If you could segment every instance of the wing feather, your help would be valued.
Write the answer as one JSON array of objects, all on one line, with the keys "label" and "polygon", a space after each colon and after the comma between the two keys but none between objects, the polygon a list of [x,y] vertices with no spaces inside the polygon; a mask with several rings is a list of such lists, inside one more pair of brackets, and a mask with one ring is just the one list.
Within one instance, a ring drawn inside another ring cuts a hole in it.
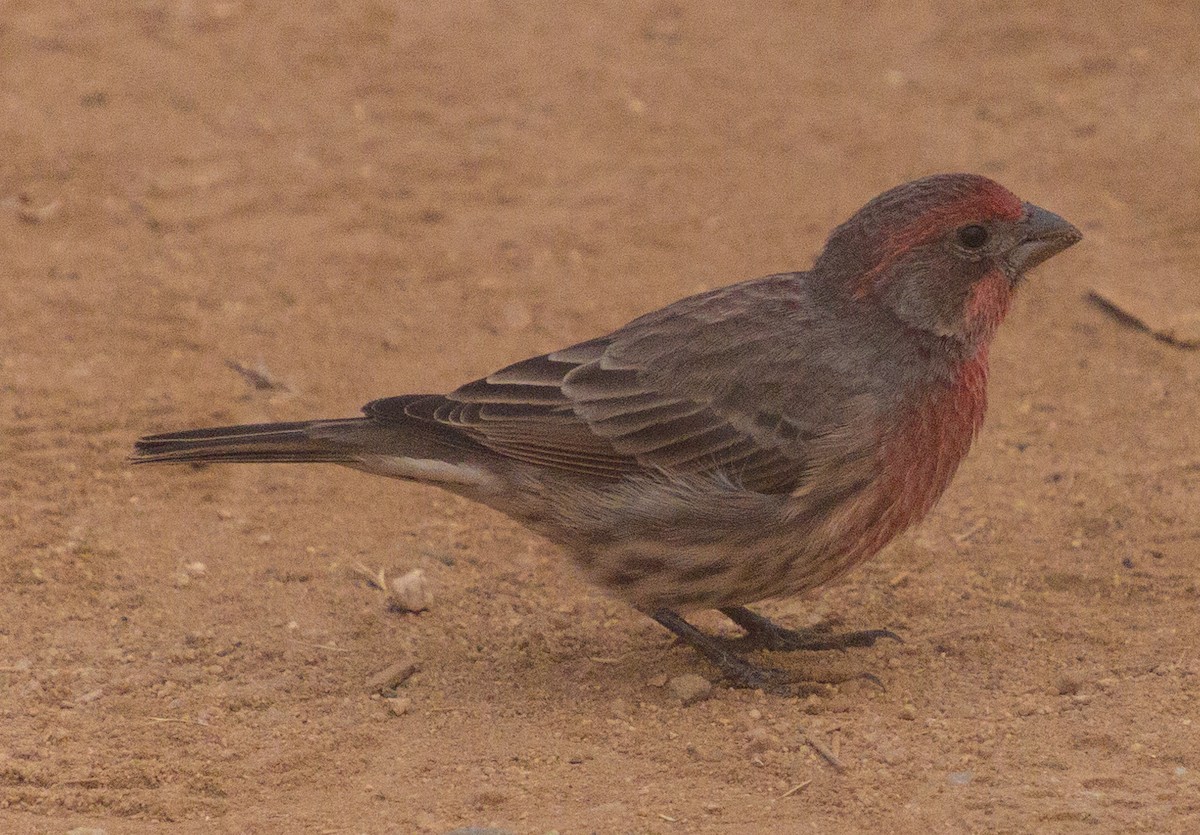
[{"label": "wing feather", "polygon": [[[617,479],[639,473],[664,472],[685,475],[721,470],[748,487],[775,491],[792,488],[785,475],[803,470],[802,463],[780,445],[764,440],[737,428],[708,404],[654,391],[643,382],[635,368],[603,362],[603,355],[569,349],[518,363],[442,396],[388,398],[368,404],[367,413],[378,420],[417,419],[452,427],[493,452],[516,461],[603,478]],[[565,362],[564,356],[587,361],[579,363]]]},{"label": "wing feather", "polygon": [[[777,276],[693,297],[639,319],[614,334],[515,363],[444,395],[407,396],[376,401],[366,407],[367,414],[380,421],[420,420],[437,424],[504,458],[584,475],[615,479],[636,475],[662,473],[684,476],[720,473],[749,489],[772,493],[792,491],[821,464],[813,457],[831,455],[826,438],[854,437],[840,431],[853,415],[838,412],[839,404],[851,404],[855,393],[829,371],[837,358],[814,359],[804,346],[821,342],[811,329],[820,325],[804,286],[793,276]],[[771,381],[789,376],[796,381],[796,389],[772,388]],[[790,339],[768,339],[787,330]]]}]

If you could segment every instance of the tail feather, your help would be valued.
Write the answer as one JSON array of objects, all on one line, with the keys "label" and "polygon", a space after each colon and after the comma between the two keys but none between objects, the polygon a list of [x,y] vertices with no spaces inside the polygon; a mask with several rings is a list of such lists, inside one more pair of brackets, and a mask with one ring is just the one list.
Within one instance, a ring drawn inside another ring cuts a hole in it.
[{"label": "tail feather", "polygon": [[356,461],[353,448],[313,431],[345,424],[361,424],[363,419],[347,419],[246,425],[186,430],[143,437],[136,442],[132,463],[282,462],[301,463],[323,462],[334,463],[348,463]]}]

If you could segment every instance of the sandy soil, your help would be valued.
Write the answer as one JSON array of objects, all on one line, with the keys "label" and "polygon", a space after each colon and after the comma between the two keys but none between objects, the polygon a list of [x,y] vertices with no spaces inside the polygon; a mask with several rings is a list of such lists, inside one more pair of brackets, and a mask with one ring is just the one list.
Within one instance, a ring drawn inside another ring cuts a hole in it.
[{"label": "sandy soil", "polygon": [[[1168,314],[1200,308],[1200,14],[1192,3],[1098,3],[1086,14],[1038,2],[801,4],[793,2],[328,2],[7,0],[0,9],[0,830],[56,833],[87,825],[113,832],[436,832],[487,824],[515,832],[1196,831],[1200,828],[1200,357],[1119,324],[1084,298],[1093,285],[1127,293]],[[855,682],[796,699],[724,690],[684,707],[663,680],[709,668],[654,624],[581,584],[555,549],[500,516],[437,491],[322,467],[129,468],[124,458],[139,433],[192,425],[352,414],[373,396],[448,388],[511,361],[595,335],[696,289],[808,264],[828,228],[882,188],[935,170],[982,171],[1081,225],[1088,239],[1031,280],[995,349],[991,418],[971,458],[929,522],[820,597],[765,606],[786,623],[895,628],[907,642],[841,656],[768,659],[818,677],[874,672],[887,690]],[[395,614],[357,569],[424,569],[437,598],[427,613]],[[421,666],[391,702],[370,691],[371,676],[408,657]],[[264,370],[282,388],[258,390],[226,363]],[[845,771],[835,770],[807,740],[836,752]]]}]

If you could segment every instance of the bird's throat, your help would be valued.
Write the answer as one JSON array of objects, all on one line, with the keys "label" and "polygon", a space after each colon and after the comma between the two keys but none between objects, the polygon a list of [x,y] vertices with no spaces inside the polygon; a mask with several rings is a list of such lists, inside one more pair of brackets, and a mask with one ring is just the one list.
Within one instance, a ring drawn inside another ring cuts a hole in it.
[{"label": "bird's throat", "polygon": [[934,505],[949,484],[983,422],[987,405],[988,348],[984,343],[969,360],[957,364],[948,382],[939,383],[917,397],[908,410],[907,419],[891,431],[881,450],[881,483],[888,502],[886,525],[897,533],[920,520]]}]

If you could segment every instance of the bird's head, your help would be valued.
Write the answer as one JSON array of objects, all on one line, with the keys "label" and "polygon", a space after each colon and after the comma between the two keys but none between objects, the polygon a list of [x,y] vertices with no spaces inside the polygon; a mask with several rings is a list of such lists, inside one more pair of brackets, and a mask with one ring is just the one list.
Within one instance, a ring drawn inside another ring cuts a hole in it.
[{"label": "bird's head", "polygon": [[969,349],[988,342],[1007,311],[1012,293],[1028,270],[1079,241],[1082,233],[1061,217],[1020,199],[989,178],[971,174],[941,174],[900,185],[876,197],[832,233],[815,268],[832,275],[859,302],[880,305],[908,327],[942,338],[960,341]]}]

